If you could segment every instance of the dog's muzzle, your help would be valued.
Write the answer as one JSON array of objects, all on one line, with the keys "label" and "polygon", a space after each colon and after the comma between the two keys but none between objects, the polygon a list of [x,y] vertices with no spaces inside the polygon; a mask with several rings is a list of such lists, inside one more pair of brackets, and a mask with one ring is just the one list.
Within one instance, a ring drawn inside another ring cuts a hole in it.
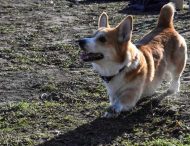
[{"label": "dog's muzzle", "polygon": [[104,57],[104,55],[103,54],[98,52],[96,53],[88,51],[87,51],[86,47],[85,47],[87,42],[86,41],[85,39],[82,39],[77,41],[80,47],[83,51],[81,54],[80,58],[85,62],[91,62],[103,59]]}]

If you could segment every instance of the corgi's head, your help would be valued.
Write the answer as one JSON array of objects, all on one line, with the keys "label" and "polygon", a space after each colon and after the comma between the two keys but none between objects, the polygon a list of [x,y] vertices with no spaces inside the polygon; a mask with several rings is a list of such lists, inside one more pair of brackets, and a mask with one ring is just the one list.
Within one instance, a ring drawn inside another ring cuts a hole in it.
[{"label": "corgi's head", "polygon": [[110,27],[107,14],[104,12],[100,15],[98,23],[98,30],[90,37],[79,40],[79,45],[83,52],[81,55],[81,59],[86,62],[91,62],[96,66],[108,67],[107,65],[118,65],[118,69],[122,63],[127,61],[130,62],[131,58],[131,56],[127,53],[130,48],[132,33],[132,27],[133,29],[132,20],[132,16],[128,16],[119,23],[116,27],[112,28]]}]

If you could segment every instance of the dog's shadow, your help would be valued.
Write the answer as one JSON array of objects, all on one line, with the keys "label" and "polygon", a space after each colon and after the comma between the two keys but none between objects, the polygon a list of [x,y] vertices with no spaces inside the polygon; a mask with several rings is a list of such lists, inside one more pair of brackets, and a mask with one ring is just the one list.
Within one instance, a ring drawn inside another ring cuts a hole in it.
[{"label": "dog's shadow", "polygon": [[135,106],[140,108],[136,109],[135,109],[130,112],[126,113],[122,113],[118,118],[114,119],[110,119],[98,118],[91,122],[80,126],[75,129],[64,134],[58,136],[48,141],[47,141],[40,145],[41,146],[62,146],[67,145],[71,146],[88,145],[95,145],[108,144],[110,143],[119,136],[121,136],[126,133],[130,133],[133,132],[134,126],[138,124],[143,124],[147,121],[146,116],[153,115],[152,111],[159,106],[160,101],[169,94],[165,93],[160,95],[156,98],[146,98],[138,102],[137,106]]}]

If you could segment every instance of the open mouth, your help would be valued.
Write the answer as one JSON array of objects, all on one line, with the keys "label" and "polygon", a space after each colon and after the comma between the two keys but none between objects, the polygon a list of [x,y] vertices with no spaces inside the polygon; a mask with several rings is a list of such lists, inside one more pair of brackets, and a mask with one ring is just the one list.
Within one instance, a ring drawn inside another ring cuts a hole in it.
[{"label": "open mouth", "polygon": [[104,57],[102,53],[93,53],[85,52],[81,54],[81,59],[86,62],[90,62],[95,61],[102,59],[104,58],[102,57]]}]

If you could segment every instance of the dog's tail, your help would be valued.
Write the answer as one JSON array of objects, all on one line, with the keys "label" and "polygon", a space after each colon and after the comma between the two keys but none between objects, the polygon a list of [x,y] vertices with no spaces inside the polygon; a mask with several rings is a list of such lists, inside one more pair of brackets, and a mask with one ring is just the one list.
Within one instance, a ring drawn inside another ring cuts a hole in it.
[{"label": "dog's tail", "polygon": [[173,23],[173,19],[175,11],[175,7],[173,3],[171,2],[165,5],[161,8],[160,14],[157,27],[168,28],[172,28],[174,27]]}]

